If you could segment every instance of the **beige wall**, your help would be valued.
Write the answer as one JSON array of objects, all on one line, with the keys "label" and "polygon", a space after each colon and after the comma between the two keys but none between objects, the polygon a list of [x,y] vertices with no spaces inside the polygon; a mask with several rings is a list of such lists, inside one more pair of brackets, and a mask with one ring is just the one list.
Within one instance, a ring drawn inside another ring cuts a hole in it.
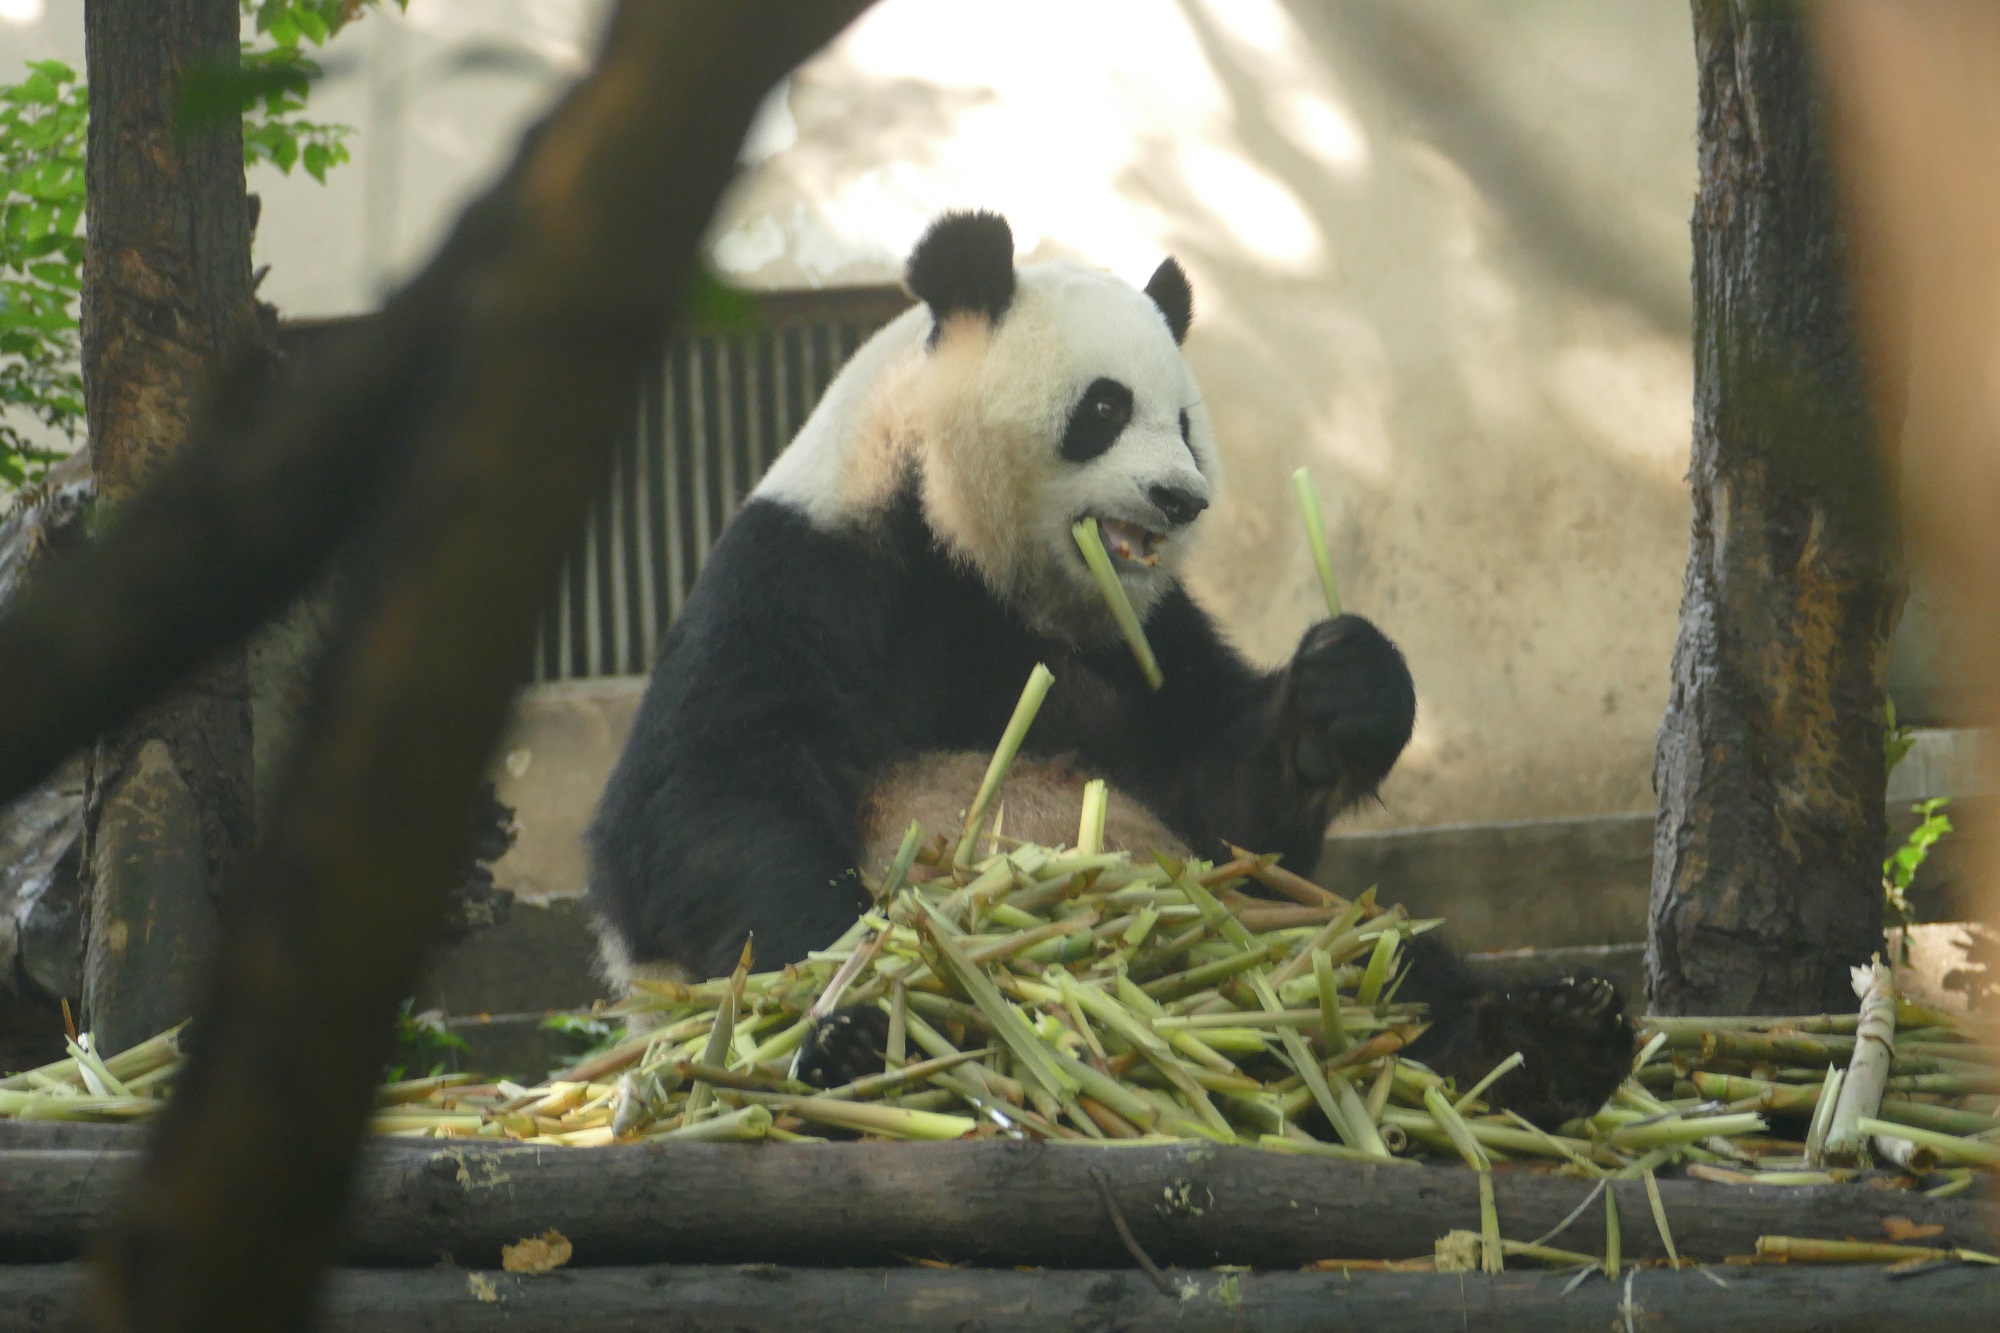
[{"label": "beige wall", "polygon": [[841,43],[797,74],[749,146],[755,164],[717,226],[716,258],[737,280],[772,286],[888,280],[925,220],[944,207],[987,206],[1009,214],[1025,251],[1080,254],[1139,280],[1169,251],[1192,273],[1198,314],[1188,348],[1223,446],[1228,480],[1193,582],[1248,651],[1276,663],[1322,607],[1286,481],[1300,463],[1318,476],[1347,607],[1375,618],[1405,646],[1418,682],[1421,718],[1410,752],[1358,828],[1650,809],[1649,776],[1685,556],[1689,381],[1687,277],[1694,78],[1687,9],[1674,2],[1580,5],[1571,0],[1145,0],[1079,5],[1070,0],[885,0]]}]

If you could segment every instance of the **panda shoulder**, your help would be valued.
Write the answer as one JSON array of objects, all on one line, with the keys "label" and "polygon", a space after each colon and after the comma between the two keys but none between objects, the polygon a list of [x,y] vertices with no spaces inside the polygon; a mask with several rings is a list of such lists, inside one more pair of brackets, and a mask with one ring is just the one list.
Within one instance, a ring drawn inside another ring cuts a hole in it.
[{"label": "panda shoulder", "polygon": [[915,365],[922,358],[930,321],[927,310],[918,304],[891,321],[861,346],[838,373],[800,429],[754,489],[752,496],[802,512],[818,527],[829,530],[850,525],[885,507],[892,500],[902,465],[895,428]]}]

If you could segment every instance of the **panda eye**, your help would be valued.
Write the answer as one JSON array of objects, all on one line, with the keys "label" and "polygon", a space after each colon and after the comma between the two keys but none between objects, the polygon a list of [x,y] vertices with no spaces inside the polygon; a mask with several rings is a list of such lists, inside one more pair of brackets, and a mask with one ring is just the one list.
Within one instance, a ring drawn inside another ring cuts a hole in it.
[{"label": "panda eye", "polygon": [[1188,412],[1184,409],[1179,413],[1179,431],[1184,444],[1191,448],[1190,427],[1190,420]]},{"label": "panda eye", "polygon": [[1131,419],[1134,402],[1132,391],[1125,385],[1107,378],[1099,378],[1089,385],[1070,415],[1061,443],[1061,455],[1067,461],[1081,463],[1099,456],[1112,446]]}]

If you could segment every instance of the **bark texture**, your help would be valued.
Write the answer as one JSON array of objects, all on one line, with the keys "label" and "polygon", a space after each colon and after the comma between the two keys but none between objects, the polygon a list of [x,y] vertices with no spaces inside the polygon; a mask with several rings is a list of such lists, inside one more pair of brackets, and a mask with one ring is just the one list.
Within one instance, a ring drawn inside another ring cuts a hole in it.
[{"label": "bark texture", "polygon": [[[1096,1167],[1140,1246],[1160,1265],[1294,1267],[1323,1259],[1398,1260],[1428,1256],[1444,1231],[1479,1227],[1477,1175],[1458,1166],[1374,1166],[1207,1145],[1103,1149],[1020,1143],[765,1145],[646,1144],[560,1151],[435,1141],[377,1141],[363,1154],[349,1223],[336,1248],[344,1263],[388,1267],[429,1265],[444,1255],[468,1269],[498,1266],[503,1247],[554,1226],[574,1243],[573,1267],[663,1263],[780,1263],[815,1267],[894,1264],[915,1258],[988,1266],[1123,1267],[1132,1263],[1086,1170]],[[1942,1228],[1926,1245],[1990,1246],[2000,1207],[1969,1196],[1944,1199],[1866,1185],[1760,1189],[1670,1178],[1657,1183],[1679,1254],[1705,1263],[1752,1253],[1759,1235],[1884,1237],[1889,1216]],[[0,1152],[0,1264],[61,1261],[81,1254],[133,1177],[137,1153],[83,1146]],[[1501,1171],[1493,1182],[1504,1236],[1525,1241],[1554,1229],[1593,1192],[1593,1182],[1536,1171]],[[1642,1180],[1615,1182],[1627,1260],[1666,1257]],[[1550,1244],[1601,1254],[1601,1204]]]},{"label": "bark texture", "polygon": [[[177,92],[190,71],[236,61],[240,12],[236,0],[86,0],[86,66],[91,98],[86,167],[88,227],[82,298],[82,354],[91,461],[101,502],[113,507],[130,498],[179,447],[224,360],[254,336],[249,217],[238,121],[186,130],[176,115]],[[99,744],[94,757],[87,836],[92,918],[85,965],[84,1017],[106,1049],[119,1049],[185,1017],[215,929],[215,887],[253,836],[250,714],[243,654],[234,649],[200,671],[165,701]]]},{"label": "bark texture", "polygon": [[[1638,1328],[1650,1333],[1711,1333],[1718,1329],[1754,1329],[1761,1333],[1851,1333],[1982,1326],[2000,1299],[2000,1274],[1978,1265],[1929,1271],[1918,1281],[1888,1281],[1878,1266],[1728,1268],[1724,1273],[1630,1268],[1615,1282],[1594,1277],[1570,1292],[1571,1273],[1524,1269],[1494,1276],[1472,1273],[1319,1272],[1303,1273],[1175,1271],[1176,1297],[1162,1295],[1138,1271],[945,1271],[909,1267],[808,1270],[753,1265],[727,1268],[684,1266],[571,1270],[531,1276],[450,1268],[336,1272],[319,1327],[329,1333],[422,1330],[426,1333],[575,1333],[579,1330],[665,1330],[700,1333],[811,1329],[818,1333],[928,1333],[941,1329],[1018,1333],[1076,1330],[1127,1333],[1316,1333],[1357,1328],[1379,1333],[1507,1333],[1594,1333]],[[73,1265],[0,1268],[0,1327],[60,1329],[77,1308],[82,1275]]]},{"label": "bark texture", "polygon": [[1671,689],[1656,755],[1657,821],[1647,968],[1649,1001],[1657,1013],[1793,1013],[1852,1008],[1847,969],[1881,948],[1880,860],[1884,837],[1883,671],[1901,590],[1898,541],[1850,306],[1803,7],[1792,0],[1695,0],[1693,8],[1700,82],[1699,192],[1694,212],[1695,416],[1691,470],[1693,525]]}]

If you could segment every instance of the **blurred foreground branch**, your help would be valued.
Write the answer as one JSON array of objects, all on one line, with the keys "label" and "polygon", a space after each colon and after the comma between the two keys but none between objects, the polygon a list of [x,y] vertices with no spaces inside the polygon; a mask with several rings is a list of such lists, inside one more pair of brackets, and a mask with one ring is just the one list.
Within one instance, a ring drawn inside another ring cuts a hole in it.
[{"label": "blurred foreground branch", "polygon": [[[1906,402],[1902,452],[1908,520],[1917,549],[1937,576],[1965,655],[1946,665],[1977,718],[2000,717],[2000,414],[2000,163],[2000,7],[1987,0],[1912,0],[1897,4],[1833,0],[1815,7],[1816,33],[1826,71],[1857,303],[1876,378],[1873,390],[1885,413]],[[2000,924],[2000,862],[1983,867],[1984,920]],[[1989,781],[2000,757],[1988,746]]]},{"label": "blurred foreground branch", "polygon": [[762,93],[862,9],[864,0],[627,0],[613,20],[598,68],[532,136],[506,179],[470,210],[437,260],[376,319],[333,352],[316,380],[260,397],[249,375],[220,393],[218,410],[91,554],[44,577],[0,627],[0,801],[241,637],[310,579],[335,545],[369,519],[347,603],[272,824],[225,904],[219,957],[198,1017],[196,1047],[124,1211],[103,1240],[90,1317],[99,1329],[293,1328],[307,1321],[319,1271],[334,1252],[343,1200],[398,999],[411,989],[462,857],[471,800],[529,645],[535,608],[607,470],[612,443],[685,288],[697,246]]}]

